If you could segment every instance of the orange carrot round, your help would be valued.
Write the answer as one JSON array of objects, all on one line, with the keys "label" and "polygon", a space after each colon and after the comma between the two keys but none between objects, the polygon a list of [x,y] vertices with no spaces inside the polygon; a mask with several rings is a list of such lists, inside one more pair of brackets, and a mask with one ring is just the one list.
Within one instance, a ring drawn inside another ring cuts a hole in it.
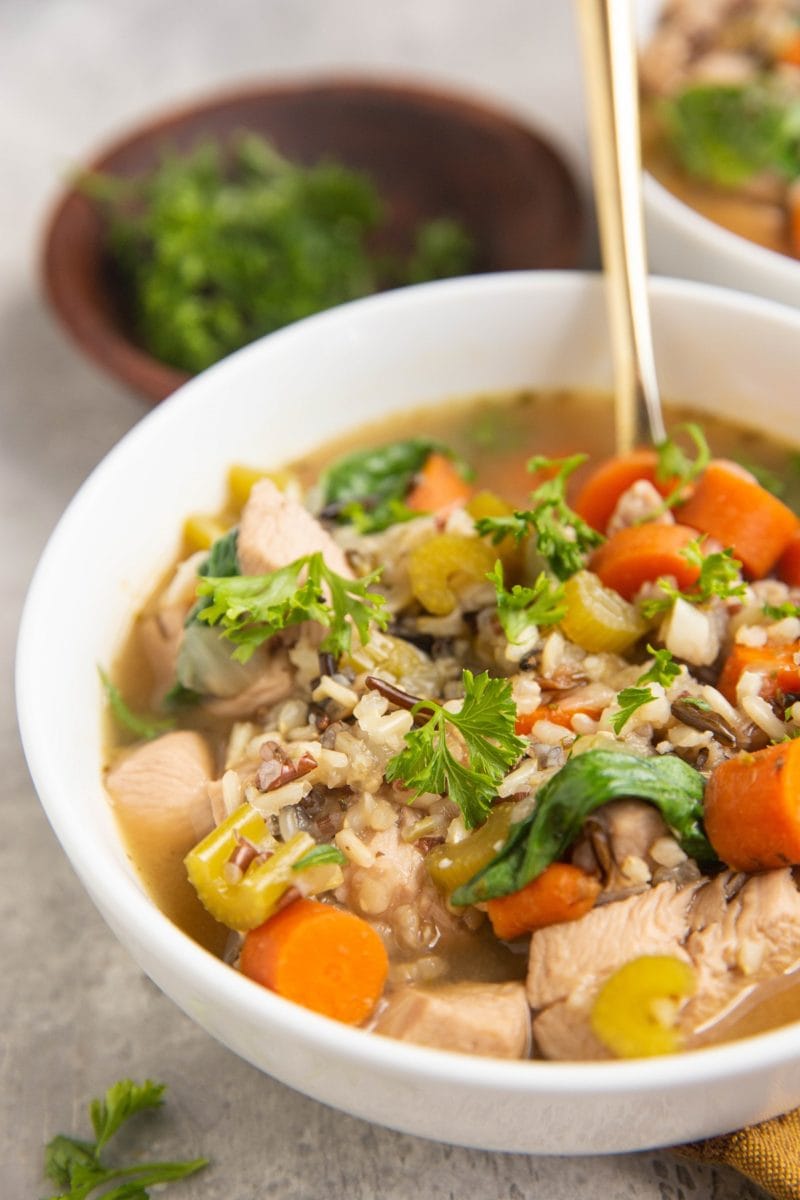
[{"label": "orange carrot round", "polygon": [[508,940],[545,926],[578,919],[592,908],[601,888],[599,881],[579,868],[567,863],[556,862],[547,867],[542,873],[518,892],[488,901],[486,907],[494,932],[499,939]]},{"label": "orange carrot round", "polygon": [[725,761],[715,769],[706,788],[704,823],[710,842],[721,859],[736,870],[751,872],[778,868],[800,863],[800,740],[791,740]]},{"label": "orange carrot round", "polygon": [[656,451],[649,449],[637,449],[628,454],[614,457],[602,462],[593,472],[579,490],[572,503],[572,507],[587,523],[600,532],[604,532],[622,494],[634,483],[643,479],[653,484],[663,496],[671,490],[672,480],[661,483],[656,478],[658,459]]},{"label": "orange carrot round", "polygon": [[737,644],[733,646],[725,661],[717,683],[717,688],[729,702],[735,705],[737,701],[737,685],[742,674],[747,670],[762,674],[764,681],[759,694],[770,700],[779,692],[786,694],[800,693],[800,665],[794,660],[800,651],[800,643],[792,643],[787,645],[755,647]]},{"label": "orange carrot round", "polygon": [[680,589],[689,588],[699,578],[699,567],[686,559],[681,552],[697,535],[696,531],[682,524],[662,525],[649,523],[623,528],[609,538],[592,556],[590,567],[599,577],[605,586],[612,588],[630,601],[644,583],[654,581],[663,576],[672,576]]},{"label": "orange carrot round", "polygon": [[467,501],[472,491],[471,486],[459,473],[452,460],[444,454],[433,452],[429,456],[416,477],[414,485],[405,500],[406,506],[414,511],[427,512],[437,512],[444,508]]},{"label": "orange carrot round", "polygon": [[349,1024],[358,1024],[370,1015],[381,996],[388,972],[388,958],[382,940],[372,927],[359,917],[314,900],[298,899],[246,935],[241,955],[241,970],[245,975],[282,996],[319,1013]]},{"label": "orange carrot round", "polygon": [[597,705],[593,706],[585,704],[578,706],[570,706],[566,699],[555,704],[540,706],[533,710],[517,714],[515,725],[515,732],[519,735],[530,733],[536,723],[541,720],[549,721],[568,729],[572,729],[572,718],[578,714],[584,714],[596,720],[602,712],[602,706]]},{"label": "orange carrot round", "polygon": [[[797,528],[788,542],[776,565],[776,573],[778,577],[792,587],[800,587],[800,527]],[[797,244],[800,251],[800,236]]]},{"label": "orange carrot round", "polygon": [[798,529],[798,518],[789,508],[764,488],[738,464],[714,459],[697,482],[693,493],[678,511],[681,522],[715,538],[726,548],[730,547],[747,575],[753,578],[761,578],[774,566]]}]

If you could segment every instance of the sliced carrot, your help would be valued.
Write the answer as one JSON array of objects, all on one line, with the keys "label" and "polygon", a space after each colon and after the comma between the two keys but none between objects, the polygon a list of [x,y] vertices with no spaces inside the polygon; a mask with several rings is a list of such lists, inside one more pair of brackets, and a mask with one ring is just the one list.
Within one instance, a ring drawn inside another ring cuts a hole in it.
[{"label": "sliced carrot", "polygon": [[[788,200],[789,236],[791,247],[794,254],[800,257],[800,187],[796,181],[789,189]],[[800,43],[800,33],[797,41]]]},{"label": "sliced carrot", "polygon": [[444,454],[432,452],[417,475],[414,485],[405,500],[406,505],[414,511],[427,512],[437,512],[444,508],[467,501],[473,491],[468,482],[461,476],[452,460]]},{"label": "sliced carrot", "polygon": [[545,926],[578,919],[593,907],[601,886],[597,878],[570,864],[556,862],[549,866],[530,883],[519,891],[487,902],[487,911],[496,937],[508,940]]},{"label": "sliced carrot", "polygon": [[779,47],[776,56],[776,61],[794,66],[800,67],[800,30],[789,35]]},{"label": "sliced carrot", "polygon": [[587,523],[600,532],[604,532],[620,498],[631,485],[643,479],[653,484],[662,495],[668,495],[674,481],[658,482],[656,476],[658,457],[656,451],[649,449],[637,449],[628,454],[611,458],[601,463],[587,479],[576,495],[572,503],[573,508]]},{"label": "sliced carrot", "polygon": [[681,522],[715,538],[726,548],[731,547],[735,557],[741,561],[746,574],[753,578],[761,578],[776,564],[798,527],[798,518],[789,508],[759,484],[740,465],[724,460],[713,460],[699,479],[689,500],[677,510]]},{"label": "sliced carrot", "polygon": [[598,718],[603,710],[601,706],[591,706],[584,704],[572,708],[566,701],[561,701],[556,704],[540,706],[533,710],[517,714],[515,726],[515,732],[519,735],[529,734],[536,723],[541,720],[549,721],[572,730],[572,718],[578,714],[584,714],[594,719]]},{"label": "sliced carrot", "polygon": [[773,869],[800,863],[800,740],[791,740],[725,761],[714,770],[706,788],[704,821],[707,834],[716,852],[723,861],[735,869],[748,872]]},{"label": "sliced carrot", "polygon": [[778,577],[792,587],[800,587],[800,526],[790,539],[775,567]]},{"label": "sliced carrot", "polygon": [[349,1024],[358,1024],[370,1015],[381,996],[388,972],[388,957],[381,938],[370,925],[359,917],[314,900],[298,899],[246,935],[241,955],[241,970],[245,975],[282,996],[319,1013]]},{"label": "sliced carrot", "polygon": [[794,660],[800,656],[800,643],[792,643],[788,645],[755,647],[735,644],[727,657],[717,683],[717,688],[730,703],[736,704],[738,682],[745,671],[757,672],[765,678],[759,694],[770,701],[779,692],[786,694],[800,693],[800,665]]},{"label": "sliced carrot", "polygon": [[663,576],[674,577],[680,590],[688,588],[698,580],[700,570],[697,565],[688,561],[681,552],[691,542],[697,538],[697,532],[683,524],[662,525],[649,523],[623,528],[611,536],[592,556],[590,567],[599,577],[604,585],[618,591],[626,600],[631,600],[645,583],[654,581]]}]

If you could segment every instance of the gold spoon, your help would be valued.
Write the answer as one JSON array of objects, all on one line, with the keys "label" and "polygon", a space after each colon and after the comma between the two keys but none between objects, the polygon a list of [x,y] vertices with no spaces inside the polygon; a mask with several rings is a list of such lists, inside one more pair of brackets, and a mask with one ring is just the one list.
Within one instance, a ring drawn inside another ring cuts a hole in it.
[{"label": "gold spoon", "polygon": [[647,284],[647,265],[642,207],[636,46],[633,25],[632,0],[577,0],[583,56],[595,196],[607,292],[608,311],[614,369],[617,452],[621,454],[650,440],[657,445],[666,439],[654,358]]}]

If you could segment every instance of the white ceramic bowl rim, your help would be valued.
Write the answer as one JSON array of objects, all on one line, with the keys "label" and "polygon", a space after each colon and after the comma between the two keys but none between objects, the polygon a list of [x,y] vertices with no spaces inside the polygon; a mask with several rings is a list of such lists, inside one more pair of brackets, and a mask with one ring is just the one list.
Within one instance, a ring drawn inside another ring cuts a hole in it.
[{"label": "white ceramic bowl rim", "polygon": [[[32,580],[20,628],[16,668],[16,692],[21,735],[32,777],[51,825],[91,895],[100,895],[113,923],[136,928],[139,939],[152,947],[155,957],[179,962],[182,975],[200,995],[207,996],[239,1013],[262,1013],[279,1035],[300,1038],[324,1051],[335,1046],[355,1062],[365,1060],[416,1081],[443,1079],[474,1088],[491,1087],[513,1092],[564,1093],[582,1091],[618,1094],[657,1088],[667,1092],[673,1087],[735,1077],[740,1085],[745,1077],[800,1053],[800,1022],[745,1040],[657,1059],[597,1063],[493,1060],[428,1049],[365,1033],[311,1013],[260,988],[204,950],[169,921],[128,876],[120,874],[118,865],[94,829],[79,829],[71,818],[70,784],[49,752],[47,737],[36,715],[41,691],[46,686],[38,669],[37,629],[52,609],[52,594],[48,589],[52,561],[114,474],[119,460],[135,454],[140,441],[156,436],[161,425],[191,407],[198,382],[228,371],[231,360],[259,353],[258,342],[190,382],[136,425],[93,471],[70,504],[52,534]],[[521,302],[532,289],[558,296],[566,290],[598,292],[603,280],[573,272],[520,272],[426,284],[362,301],[316,316],[271,336],[270,341],[304,340],[313,326],[342,324],[361,304],[401,311],[407,306],[435,308],[446,293],[478,296],[490,306],[494,295],[518,295]],[[768,301],[704,285],[659,278],[651,284],[652,298],[680,300],[689,296],[725,312],[759,312],[773,321],[794,326],[800,344],[800,314]]]},{"label": "white ceramic bowl rim", "polygon": [[782,286],[795,288],[800,302],[800,262],[792,257],[750,240],[703,215],[673,194],[649,172],[645,172],[643,183],[645,204],[675,225],[683,225],[696,242],[703,242],[710,248],[734,262],[738,259],[747,270],[768,271],[779,280]]}]

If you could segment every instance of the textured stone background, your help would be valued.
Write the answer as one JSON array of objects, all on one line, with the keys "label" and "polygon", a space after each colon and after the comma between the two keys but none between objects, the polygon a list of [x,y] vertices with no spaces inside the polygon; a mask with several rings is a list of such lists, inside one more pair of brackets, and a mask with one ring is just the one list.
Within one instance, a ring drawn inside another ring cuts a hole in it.
[{"label": "textured stone background", "polygon": [[169,1084],[169,1107],[152,1126],[153,1156],[209,1154],[214,1169],[168,1194],[202,1200],[323,1200],[506,1200],[743,1200],[757,1195],[734,1176],[683,1164],[666,1152],[592,1159],[507,1156],[447,1147],[392,1133],[336,1113],[274,1083],[210,1040],[148,982],[99,919],[50,832],[33,793],[17,740],[11,677],[17,621],[28,579],[48,533],[75,489],[103,454],[145,411],[139,401],[96,372],[64,339],[42,306],[37,277],[38,236],[61,175],[87,152],[148,112],[223,83],[310,68],[364,68],[391,71],[474,89],[532,118],[566,153],[586,187],[586,165],[577,56],[566,0],[405,0],[397,5],[380,0],[125,0],[0,0],[0,138],[3,185],[0,189],[0,612],[0,772],[2,804],[0,847],[0,999],[2,1054],[0,1097],[0,1196],[5,1200],[28,1200],[49,1190],[41,1175],[41,1147],[56,1131],[86,1132],[85,1101],[122,1075],[163,1079]]}]

